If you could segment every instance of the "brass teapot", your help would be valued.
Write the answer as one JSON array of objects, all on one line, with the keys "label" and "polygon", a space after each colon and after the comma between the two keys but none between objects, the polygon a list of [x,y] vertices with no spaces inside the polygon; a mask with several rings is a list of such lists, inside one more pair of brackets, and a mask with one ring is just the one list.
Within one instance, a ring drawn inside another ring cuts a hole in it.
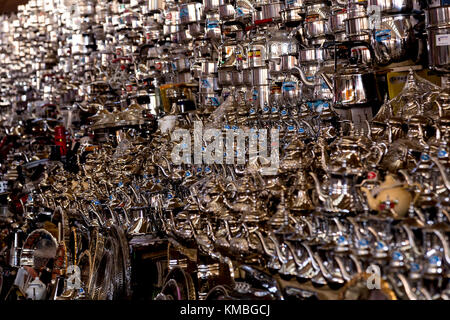
[{"label": "brass teapot", "polygon": [[399,217],[404,217],[408,211],[410,204],[415,202],[420,194],[417,194],[413,197],[408,189],[409,185],[396,180],[393,175],[387,175],[383,183],[372,191],[364,187],[361,187],[361,191],[365,192],[370,209],[380,212],[387,210],[395,212]]}]

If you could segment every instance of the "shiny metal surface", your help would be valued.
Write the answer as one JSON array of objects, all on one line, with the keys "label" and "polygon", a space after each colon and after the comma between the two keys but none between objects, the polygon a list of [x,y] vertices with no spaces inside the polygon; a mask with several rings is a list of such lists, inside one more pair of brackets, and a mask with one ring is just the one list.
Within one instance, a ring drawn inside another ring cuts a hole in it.
[{"label": "shiny metal surface", "polygon": [[409,13],[413,10],[414,2],[415,1],[409,0],[369,0],[368,3],[369,6],[375,6],[379,7],[381,12],[384,13]]},{"label": "shiny metal surface", "polygon": [[[450,159],[448,147],[450,96],[448,76],[442,79],[442,88],[430,82],[449,72],[449,27],[446,9],[430,3],[425,25],[410,19],[409,1],[331,1],[331,5],[322,1],[206,0],[202,2],[148,1],[94,1],[78,1],[86,14],[82,18],[69,9],[73,1],[33,0],[19,9],[18,16],[0,16],[0,136],[0,252],[9,252],[0,267],[15,271],[7,285],[34,269],[42,273],[43,258],[54,259],[46,271],[57,276],[57,282],[39,280],[39,297],[27,286],[9,292],[9,300],[31,299],[64,300],[144,300],[228,299],[301,300],[314,298],[373,299],[376,291],[367,289],[368,264],[382,265],[382,275],[376,299],[445,300],[450,297],[447,281],[450,262]],[[233,149],[215,150],[214,155],[234,156],[232,162],[209,161],[206,154],[214,145],[207,129],[214,129],[214,139],[233,137]],[[415,59],[413,32],[421,38],[427,30],[429,61]],[[367,22],[374,17],[365,8],[372,3],[382,6],[380,28],[373,29]],[[71,290],[68,269],[72,264],[81,268],[81,290]],[[146,282],[135,272],[140,253],[152,256],[145,268]],[[45,256],[35,240],[57,244]],[[398,95],[389,101],[392,85],[405,85]],[[154,291],[135,286],[154,280]],[[250,140],[257,142],[261,154],[254,155]],[[418,69],[427,79],[420,78],[412,69]],[[183,141],[172,139],[182,131]],[[420,22],[423,13],[413,12]],[[436,69],[432,78],[427,69]]]},{"label": "shiny metal surface", "polygon": [[381,20],[380,27],[374,30],[374,35],[372,38],[372,44],[375,54],[376,62],[379,64],[386,64],[404,61],[410,59],[417,61],[418,47],[414,34],[410,16],[406,15],[401,16],[393,16],[383,17]]}]

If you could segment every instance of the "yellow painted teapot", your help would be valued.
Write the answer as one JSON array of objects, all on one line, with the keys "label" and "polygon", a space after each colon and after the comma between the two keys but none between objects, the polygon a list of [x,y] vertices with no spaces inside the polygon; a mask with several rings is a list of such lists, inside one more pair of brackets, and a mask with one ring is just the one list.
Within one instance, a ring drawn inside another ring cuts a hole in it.
[{"label": "yellow painted teapot", "polygon": [[392,175],[387,175],[383,183],[378,187],[372,190],[362,187],[360,188],[366,195],[369,207],[373,210],[380,212],[386,210],[393,210],[399,217],[404,217],[408,211],[411,202],[415,202],[419,195],[417,194],[413,197],[410,191],[407,190],[408,184],[397,181]]}]

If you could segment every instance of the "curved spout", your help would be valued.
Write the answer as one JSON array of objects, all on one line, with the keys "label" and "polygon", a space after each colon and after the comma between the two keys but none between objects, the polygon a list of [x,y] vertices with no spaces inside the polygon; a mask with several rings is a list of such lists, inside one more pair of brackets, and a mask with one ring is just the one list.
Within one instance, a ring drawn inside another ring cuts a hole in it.
[{"label": "curved spout", "polygon": [[270,236],[269,234],[269,238],[274,244],[276,253],[280,262],[283,264],[285,264],[289,261],[288,260],[281,251],[280,247],[280,243],[279,242],[273,234],[271,234]]},{"label": "curved spout", "polygon": [[446,238],[443,233],[439,230],[434,230],[435,235],[436,234],[440,241],[441,241],[444,253],[444,256],[447,263],[448,264],[450,265],[450,252],[448,242]]},{"label": "curved spout", "polygon": [[230,241],[232,237],[232,232],[228,221],[226,220],[224,220],[225,227],[227,235],[227,240]]},{"label": "curved spout", "polygon": [[403,227],[407,235],[408,239],[409,242],[415,255],[420,256],[422,255],[422,253],[419,249],[415,243],[415,241],[413,233],[409,226],[405,225],[403,225]]},{"label": "curved spout", "polygon": [[332,92],[334,91],[334,87],[333,82],[330,77],[323,72],[321,72],[317,75],[321,76],[327,86]]},{"label": "curved spout", "polygon": [[320,200],[325,201],[327,200],[329,196],[322,192],[321,185],[319,180],[317,176],[314,172],[310,172],[311,177],[312,176],[315,183],[316,192],[318,193]]},{"label": "curved spout", "polygon": [[325,278],[325,279],[329,280],[333,280],[334,277],[331,274],[325,266],[322,260],[318,254],[316,253],[314,253],[314,257],[317,263],[322,274]]},{"label": "curved spout", "polygon": [[199,207],[200,210],[204,212],[208,211],[207,210],[207,208],[201,203],[200,199],[197,198],[197,203]]},{"label": "curved spout", "polygon": [[213,230],[214,230],[210,221],[208,220],[206,220],[207,226],[207,233],[209,237],[210,237],[213,242],[216,242],[216,237]]},{"label": "curved spout", "polygon": [[362,273],[362,265],[360,261],[355,255],[352,254],[351,253],[350,258],[353,262],[355,265],[357,274],[358,273]]},{"label": "curved spout", "polygon": [[262,246],[265,253],[270,256],[273,257],[275,257],[275,255],[271,249],[270,250],[264,238],[260,232],[259,231],[255,231],[255,233],[257,236],[257,237],[261,243]]},{"label": "curved spout", "polygon": [[[161,169],[162,172],[165,177],[169,177],[169,176],[166,172],[163,167],[155,162],[155,156],[154,152],[151,156],[152,163],[157,166],[157,167]],[[167,158],[166,161],[168,162]]]},{"label": "curved spout", "polygon": [[225,197],[223,197],[223,202],[226,206],[228,208],[231,210],[234,210],[234,206],[228,202],[227,198]]},{"label": "curved spout", "polygon": [[322,143],[320,143],[321,157],[320,161],[321,163],[322,169],[326,172],[328,172],[328,155],[326,151],[325,145]]},{"label": "curved spout", "polygon": [[307,259],[306,258],[303,262],[297,254],[295,250],[292,245],[288,242],[286,242],[287,247],[290,251],[294,261],[297,266],[300,270],[300,271],[302,270],[309,264],[309,260]]},{"label": "curved spout", "polygon": [[243,170],[239,170],[237,165],[235,165],[234,168],[235,173],[239,174],[240,175],[246,174],[245,173],[245,169]]},{"label": "curved spout", "polygon": [[345,267],[345,265],[340,257],[336,256],[335,255],[335,260],[337,263],[342,276],[343,277],[345,281],[350,281],[352,277],[351,276],[347,271]]},{"label": "curved spout", "polygon": [[400,169],[398,172],[404,177],[408,185],[410,185],[410,186],[414,184],[413,180],[412,179],[405,169]]},{"label": "curved spout", "polygon": [[450,181],[446,172],[445,173],[445,169],[438,159],[434,157],[431,157],[432,161],[436,164],[442,176],[444,183],[445,187],[450,191]]},{"label": "curved spout", "polygon": [[407,279],[401,274],[397,274],[397,275],[401,282],[404,288],[406,294],[410,300],[417,300],[417,297],[412,290],[411,286]]},{"label": "curved spout", "polygon": [[307,86],[311,87],[315,86],[315,81],[312,81],[308,80],[303,70],[297,66],[295,66],[290,70],[294,70],[298,72],[298,76],[297,73],[293,73],[293,75],[299,79]]},{"label": "curved spout", "polygon": [[306,250],[311,260],[312,265],[314,269],[319,270],[320,270],[320,268],[316,261],[315,257],[311,249],[308,244],[302,243],[302,245]]}]

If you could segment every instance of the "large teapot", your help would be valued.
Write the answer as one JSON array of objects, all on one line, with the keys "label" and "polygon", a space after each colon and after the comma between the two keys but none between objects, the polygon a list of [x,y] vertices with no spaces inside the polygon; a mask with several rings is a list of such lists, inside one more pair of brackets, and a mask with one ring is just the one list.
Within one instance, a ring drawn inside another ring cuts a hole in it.
[{"label": "large teapot", "polygon": [[401,217],[405,216],[408,211],[410,204],[415,202],[418,197],[418,193],[413,197],[407,189],[409,185],[398,181],[391,175],[387,175],[383,183],[372,191],[362,186],[361,189],[366,195],[369,207],[373,210],[380,212],[387,210],[391,210]]}]

